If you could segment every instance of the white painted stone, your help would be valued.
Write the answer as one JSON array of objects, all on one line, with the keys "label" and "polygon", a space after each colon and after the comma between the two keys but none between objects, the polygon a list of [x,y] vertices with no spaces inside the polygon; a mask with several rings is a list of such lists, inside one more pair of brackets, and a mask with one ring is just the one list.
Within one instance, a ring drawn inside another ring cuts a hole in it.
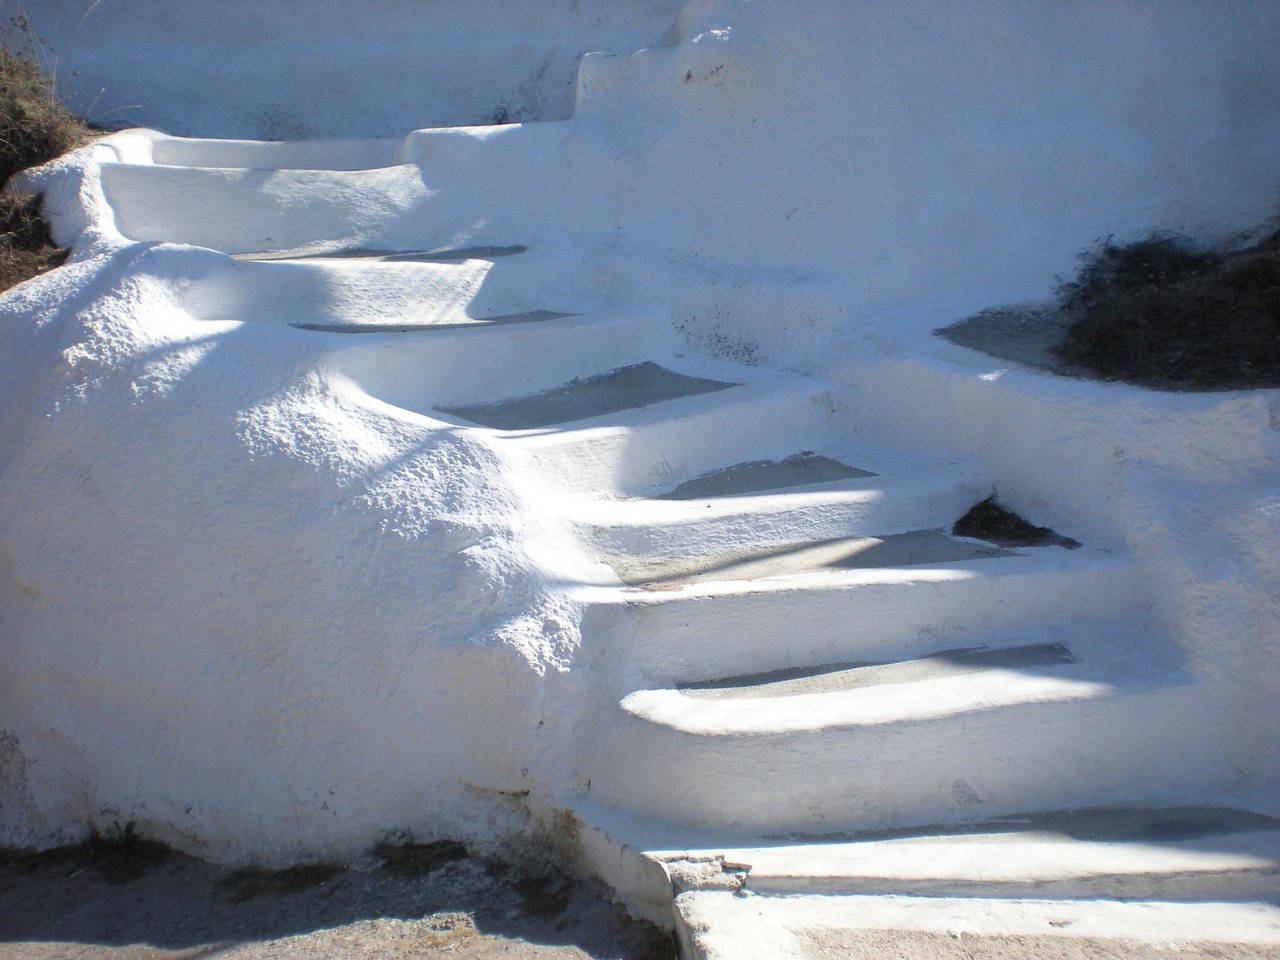
[{"label": "white painted stone", "polygon": [[[1279,407],[1271,390],[1179,396],[1054,377],[936,340],[930,332],[982,306],[1043,297],[1096,237],[1170,228],[1217,240],[1257,226],[1276,211],[1280,16],[1263,4],[1206,12],[1189,0],[1060,6],[708,2],[624,4],[596,23],[575,4],[547,6],[537,25],[494,20],[494,6],[384,3],[354,24],[345,6],[320,2],[287,49],[271,8],[231,3],[201,14],[136,3],[125,12],[52,0],[31,13],[55,39],[79,103],[106,83],[106,108],[147,88],[140,124],[21,179],[38,191],[72,262],[0,299],[0,841],[45,846],[118,821],[215,860],[276,859],[359,851],[389,829],[490,839],[602,803],[693,831],[692,851],[717,830],[796,831],[941,821],[1073,804],[1233,801],[1277,813]],[[1006,505],[1087,543],[1086,550],[873,570],[823,570],[627,587],[623,562],[703,561],[823,540],[940,528],[993,490]],[[674,685],[790,668],[898,658],[1061,635],[1086,656],[1056,678],[1005,670],[852,697],[845,692],[691,705]],[[446,409],[522,396],[641,362],[739,387],[513,432],[476,426]],[[704,505],[644,499],[713,470],[805,450],[878,469],[880,478]],[[579,849],[638,911],[655,916],[670,899],[668,869],[588,822]],[[526,246],[520,255],[430,263],[351,258],[344,253]],[[500,100],[536,123],[417,130],[426,123],[482,121]],[[347,138],[298,144],[206,139],[274,131]],[[482,328],[474,321],[533,309],[576,316]],[[340,65],[368,82],[335,88],[306,80]],[[823,854],[798,850],[798,876]]]}]

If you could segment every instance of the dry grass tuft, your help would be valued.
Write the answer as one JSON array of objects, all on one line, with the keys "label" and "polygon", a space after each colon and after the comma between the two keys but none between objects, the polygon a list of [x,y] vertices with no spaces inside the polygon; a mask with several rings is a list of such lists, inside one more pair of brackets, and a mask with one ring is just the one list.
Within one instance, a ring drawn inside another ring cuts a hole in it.
[{"label": "dry grass tuft", "polygon": [[1280,232],[1248,248],[1232,252],[1201,251],[1185,238],[1159,235],[1124,247],[1109,243],[1086,257],[1077,279],[1058,288],[1059,301],[1071,324],[1056,352],[1063,360],[1088,367],[1106,378],[1165,389],[1280,387]]},{"label": "dry grass tuft", "polygon": [[[0,29],[0,189],[17,172],[49,161],[91,140],[95,133],[66,109],[55,93],[54,85],[42,66],[45,48],[41,39],[33,33],[25,17],[13,16]],[[42,218],[39,197],[9,194],[0,197],[0,290],[7,289],[63,263],[68,253],[56,247]]]},{"label": "dry grass tuft", "polygon": [[42,66],[45,57],[43,40],[34,34],[24,16],[14,16],[4,25],[0,25],[0,186],[4,185],[15,172],[44,163],[90,140],[95,133],[68,110],[56,95],[53,81]]},{"label": "dry grass tuft", "polygon": [[61,265],[67,258],[69,252],[56,246],[40,213],[40,198],[36,196],[8,194],[0,197],[0,290],[8,289],[24,281]]}]

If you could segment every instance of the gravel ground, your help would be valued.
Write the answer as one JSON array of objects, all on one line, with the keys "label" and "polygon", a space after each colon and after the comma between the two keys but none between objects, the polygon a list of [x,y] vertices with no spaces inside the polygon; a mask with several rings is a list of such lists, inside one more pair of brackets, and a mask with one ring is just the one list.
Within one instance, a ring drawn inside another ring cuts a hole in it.
[{"label": "gravel ground", "polygon": [[437,957],[477,960],[581,960],[585,958],[628,960],[675,960],[673,939],[650,925],[632,921],[601,886],[469,854],[462,845],[448,841],[383,849],[364,863],[350,866],[315,865],[270,872],[219,867],[128,837],[125,842],[87,844],[34,855],[0,854],[0,959],[5,960],[118,960],[218,958],[228,960]]}]

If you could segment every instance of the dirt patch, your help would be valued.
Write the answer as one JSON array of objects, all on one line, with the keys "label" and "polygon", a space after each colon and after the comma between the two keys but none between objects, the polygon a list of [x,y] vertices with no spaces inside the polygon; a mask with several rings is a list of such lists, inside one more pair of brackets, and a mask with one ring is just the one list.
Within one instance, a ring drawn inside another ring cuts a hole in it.
[{"label": "dirt patch", "polygon": [[[577,881],[560,871],[473,855],[455,841],[382,845],[361,863],[302,865],[279,871],[222,868],[185,856],[121,831],[120,836],[38,854],[0,853],[0,958],[7,960],[193,958],[212,956],[249,960],[273,958],[444,957],[478,960],[583,960],[596,957],[623,960],[676,960],[673,938],[650,925],[631,920],[598,883]],[[126,871],[105,865],[115,859],[132,865]]]}]

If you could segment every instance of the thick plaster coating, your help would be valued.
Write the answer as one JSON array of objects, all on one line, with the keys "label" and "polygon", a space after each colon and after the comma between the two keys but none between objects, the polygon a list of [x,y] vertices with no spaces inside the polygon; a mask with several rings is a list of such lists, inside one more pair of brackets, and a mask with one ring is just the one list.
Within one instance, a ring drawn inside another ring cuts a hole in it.
[{"label": "thick plaster coating", "polygon": [[[735,1],[549,7],[537,26],[495,18],[497,6],[383,4],[356,23],[335,3],[284,29],[272,5],[193,12],[64,2],[28,10],[38,31],[56,37],[72,101],[140,97],[139,124],[26,176],[72,261],[0,299],[0,771],[0,840],[42,847],[127,821],[185,850],[227,862],[351,854],[393,831],[484,839],[546,830],[614,885],[633,910],[670,924],[674,862],[768,862],[750,838],[956,822],[1062,807],[1217,803],[1278,814],[1280,402],[1270,390],[1171,395],[1062,377],[940,340],[931,332],[986,306],[1042,299],[1092,241],[1167,228],[1218,241],[1261,228],[1280,206],[1278,17],[1267,5],[1174,3],[793,4]],[[1085,544],[1004,552],[939,532],[993,490],[1004,504]],[[996,655],[976,675],[902,667],[972,649],[1064,651],[1036,664]],[[507,96],[531,57],[569,70],[572,100],[549,66],[500,126],[438,126],[503,119],[477,106]],[[774,892],[837,884],[816,847]],[[335,57],[362,76],[338,92],[301,81]],[[653,383],[724,385],[655,395],[614,381],[642,369]],[[801,693],[758,678],[795,670],[832,677]],[[1129,850],[1119,871],[1158,876],[1166,861]],[[365,138],[287,142],[199,139],[281,135]],[[1225,860],[1218,893],[1259,863]],[[776,486],[728,489],[751,474],[777,477]],[[711,699],[688,694],[700,682],[738,691]],[[787,464],[835,463],[820,479]]]}]

